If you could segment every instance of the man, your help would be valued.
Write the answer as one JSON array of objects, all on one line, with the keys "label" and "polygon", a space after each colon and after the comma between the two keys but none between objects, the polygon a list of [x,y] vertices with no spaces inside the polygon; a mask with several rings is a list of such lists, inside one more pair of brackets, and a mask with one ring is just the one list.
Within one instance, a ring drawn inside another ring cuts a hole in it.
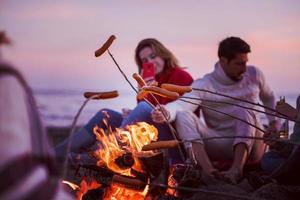
[{"label": "man", "polygon": [[[244,109],[228,104],[215,103],[205,100],[211,100],[220,101],[244,105],[245,103],[209,93],[194,90],[190,93],[184,95],[188,97],[198,98],[200,100],[193,100],[194,105],[178,100],[166,105],[163,109],[171,121],[176,118],[176,128],[181,139],[198,139],[217,136],[262,136],[262,133],[251,126],[226,115],[218,113],[209,109],[212,108],[234,116],[246,121],[254,125],[259,126],[256,114],[253,111]],[[192,85],[193,88],[205,89],[211,91],[229,95],[233,97],[239,98],[253,102],[262,101],[264,105],[274,109],[275,103],[274,94],[267,84],[261,71],[255,67],[246,65],[250,51],[250,46],[244,41],[237,37],[229,37],[220,42],[218,50],[219,61],[215,65],[214,71],[207,74],[202,78],[195,80]],[[204,174],[210,176],[218,172],[212,161],[230,161],[231,167],[226,171],[221,172],[223,176],[231,182],[236,183],[242,175],[243,168],[248,158],[254,162],[259,161],[265,149],[262,141],[256,141],[249,139],[238,138],[234,139],[220,139],[205,141],[199,140],[200,142],[191,144],[197,162],[200,166]],[[156,108],[152,113],[152,117],[154,121],[162,123],[164,118],[160,109]],[[203,113],[205,124],[194,115],[193,111],[197,109],[199,104]],[[278,124],[273,116],[267,116],[271,127],[275,129]]]}]

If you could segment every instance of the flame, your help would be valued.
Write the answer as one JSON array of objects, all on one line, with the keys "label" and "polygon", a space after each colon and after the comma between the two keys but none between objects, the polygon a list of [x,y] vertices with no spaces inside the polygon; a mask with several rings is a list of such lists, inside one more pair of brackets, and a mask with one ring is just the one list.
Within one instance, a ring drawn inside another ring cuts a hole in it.
[{"label": "flame", "polygon": [[[152,151],[142,152],[142,147],[158,139],[158,132],[155,127],[144,122],[140,122],[133,125],[126,126],[126,130],[118,129],[114,132],[108,127],[108,134],[102,129],[98,127],[94,127],[94,134],[96,135],[96,139],[101,142],[98,150],[94,152],[94,156],[98,159],[97,165],[102,166],[105,164],[111,170],[116,173],[128,176],[134,177],[135,175],[131,173],[131,168],[141,172],[143,171],[140,161],[136,158],[141,154],[144,155],[153,153]],[[125,188],[119,185],[113,183],[106,191],[104,199],[135,199],[144,199],[148,192],[150,186],[146,186],[143,191],[138,191],[130,189]],[[127,153],[131,153],[134,160],[133,166],[130,168],[122,168],[114,161],[118,158]],[[107,120],[103,122],[107,125]]]},{"label": "flame", "polygon": [[128,189],[118,185],[119,184],[112,184],[106,191],[103,199],[106,200],[144,200],[146,195],[147,195],[149,188],[148,184],[142,192],[137,192],[136,190]]},{"label": "flame", "polygon": [[109,169],[117,173],[128,176],[135,176],[130,172],[130,168],[125,169],[119,168],[121,167],[116,164],[115,160],[126,153],[130,152],[133,156],[134,162],[132,168],[138,171],[142,171],[141,162],[136,158],[140,154],[147,154],[152,153],[152,151],[146,152],[142,152],[142,147],[145,145],[157,140],[158,138],[158,132],[155,127],[144,122],[139,122],[139,123],[132,125],[127,126],[126,129],[129,131],[118,129],[113,133],[109,127],[109,134],[105,133],[103,129],[96,127],[94,129],[94,134],[96,135],[96,139],[101,142],[100,147],[94,154],[98,159],[97,165],[103,166],[103,161]]},{"label": "flame", "polygon": [[98,181],[93,180],[83,179],[80,184],[80,187],[77,189],[76,194],[77,200],[82,200],[82,197],[90,190],[99,188],[102,185],[97,182]]}]

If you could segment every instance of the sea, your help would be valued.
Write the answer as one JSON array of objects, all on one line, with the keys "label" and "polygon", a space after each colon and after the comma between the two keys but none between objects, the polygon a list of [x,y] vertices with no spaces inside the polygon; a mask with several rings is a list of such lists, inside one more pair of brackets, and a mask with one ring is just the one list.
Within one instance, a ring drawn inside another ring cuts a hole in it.
[{"label": "sea", "polygon": [[[74,119],[80,108],[85,103],[86,99],[83,95],[85,91],[80,89],[72,90],[48,89],[33,89],[33,91],[38,107],[43,123],[47,127],[68,127],[72,125]],[[80,126],[86,123],[100,110],[104,108],[108,108],[117,111],[121,112],[122,108],[128,108],[132,109],[136,104],[135,92],[122,92],[118,91],[119,95],[117,98],[101,100],[91,100],[86,103],[81,112],[77,120],[76,125]]]},{"label": "sea", "polygon": [[[45,126],[50,127],[66,127],[71,126],[76,115],[80,108],[86,100],[83,95],[84,91],[79,89],[70,90],[50,89],[34,89],[34,93],[43,122]],[[119,91],[119,97],[113,99],[101,100],[92,100],[87,103],[81,112],[78,118],[76,125],[80,126],[83,125],[101,109],[108,108],[121,112],[122,108],[134,108],[136,104],[136,99],[134,91]],[[288,94],[276,94],[277,97],[281,96],[285,96],[285,101],[295,107],[296,101],[298,94],[294,93]],[[265,115],[260,115],[261,121],[266,124],[267,122]],[[290,131],[292,131],[293,123],[289,122]]]}]

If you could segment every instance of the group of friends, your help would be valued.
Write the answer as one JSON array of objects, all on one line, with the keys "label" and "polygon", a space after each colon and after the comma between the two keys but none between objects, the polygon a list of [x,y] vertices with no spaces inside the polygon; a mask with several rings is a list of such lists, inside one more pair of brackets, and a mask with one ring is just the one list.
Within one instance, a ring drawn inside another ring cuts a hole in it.
[{"label": "group of friends", "polygon": [[[88,150],[92,149],[97,140],[93,132],[95,125],[106,130],[107,124],[103,122],[105,118],[112,129],[121,128],[126,129],[126,126],[138,122],[146,122],[158,128],[158,140],[161,141],[174,139],[168,123],[173,125],[178,135],[178,139],[188,141],[198,141],[189,143],[183,147],[188,151],[191,151],[193,158],[195,166],[202,170],[203,175],[212,179],[221,177],[231,183],[238,183],[243,176],[244,169],[249,165],[260,166],[266,174],[271,174],[287,160],[296,147],[292,145],[288,153],[284,154],[275,146],[283,146],[276,143],[266,143],[261,140],[254,140],[250,137],[272,137],[280,131],[281,124],[279,119],[273,115],[266,115],[268,120],[268,127],[265,134],[255,127],[263,127],[255,111],[235,106],[235,104],[246,106],[245,102],[236,100],[240,99],[253,102],[262,102],[264,106],[275,109],[293,119],[300,120],[300,97],[298,97],[296,109],[285,103],[277,103],[274,93],[267,82],[261,70],[255,66],[247,65],[248,55],[251,51],[250,45],[239,37],[229,37],[222,40],[219,44],[217,53],[218,59],[210,72],[200,78],[193,80],[192,76],[180,66],[178,61],[171,51],[156,39],[150,38],[140,41],[135,50],[135,60],[140,74],[144,63],[153,63],[155,70],[155,80],[159,86],[166,83],[184,86],[192,85],[193,90],[175,101],[153,94],[157,101],[150,94],[144,98],[148,101],[140,100],[132,110],[125,109],[120,112],[107,108],[99,111],[81,128],[77,131],[72,139],[68,138],[54,148],[54,155],[48,146],[43,127],[40,122],[35,103],[30,88],[20,73],[1,59],[0,66],[0,110],[9,110],[9,112],[0,112],[0,130],[3,143],[0,147],[1,158],[0,165],[0,172],[11,185],[0,186],[0,198],[26,194],[28,197],[44,195],[45,184],[48,184],[47,189],[53,188],[53,193],[46,193],[58,199],[64,198],[68,200],[68,195],[58,189],[60,185],[48,177],[58,177],[51,164],[67,157],[71,163],[86,162],[96,162],[88,155]],[[170,164],[184,163],[177,148],[169,149],[169,160]],[[295,123],[294,131],[290,139],[295,143],[299,142],[300,123]],[[2,31],[0,43],[8,45],[9,41]],[[231,98],[206,92],[204,90],[210,91],[231,96]],[[233,136],[230,138],[209,140],[205,138]],[[183,98],[191,99],[192,103],[180,100]],[[20,160],[28,165],[20,167]],[[67,152],[69,141],[71,145],[70,152]],[[247,107],[255,108],[254,104]],[[24,186],[20,188],[20,181]],[[151,107],[148,102],[156,107]],[[149,80],[146,84],[152,84]],[[16,190],[20,192],[10,193]]]},{"label": "group of friends", "polygon": [[[87,154],[87,150],[92,148],[96,141],[96,137],[92,130],[96,126],[106,130],[107,125],[104,121],[108,113],[108,123],[112,129],[121,128],[126,129],[127,125],[142,121],[154,125],[158,130],[158,140],[161,141],[174,139],[170,129],[167,123],[170,122],[174,125],[180,140],[192,140],[197,141],[186,145],[186,151],[190,151],[190,144],[192,148],[192,155],[197,167],[201,168],[203,175],[213,178],[220,176],[232,183],[237,183],[243,176],[243,170],[246,165],[258,166],[262,162],[262,167],[268,174],[278,167],[279,158],[273,158],[276,153],[274,149],[266,154],[266,144],[261,140],[254,140],[250,137],[263,137],[264,133],[249,124],[263,128],[256,112],[251,110],[235,106],[234,104],[250,106],[245,103],[234,99],[240,99],[255,102],[261,101],[265,107],[275,109],[276,105],[275,95],[265,79],[264,75],[258,67],[247,65],[248,55],[251,51],[250,45],[240,38],[236,37],[229,37],[219,42],[218,53],[218,60],[214,66],[212,72],[206,74],[201,78],[193,80],[192,76],[179,65],[178,61],[172,52],[156,39],[150,38],[140,41],[135,50],[135,59],[139,72],[142,73],[144,63],[152,63],[155,68],[155,80],[158,86],[167,83],[183,86],[190,85],[196,89],[189,93],[183,94],[183,98],[193,99],[191,103],[179,100],[173,101],[165,97],[154,95],[160,105],[155,101],[151,95],[146,96],[147,102],[142,100],[138,102],[136,107],[132,110],[124,109],[123,113],[106,108],[99,111],[92,117],[88,123],[77,132],[71,141],[66,140],[55,148],[57,159],[63,159],[66,155],[67,143],[71,142],[71,152],[68,157],[72,163],[85,162],[93,162]],[[279,133],[281,126],[280,120],[272,115],[266,115],[268,120],[268,133]],[[184,163],[178,151],[176,148],[169,150],[171,164]],[[234,98],[233,99],[197,90],[202,89],[228,95]],[[238,136],[236,137],[211,140],[205,140],[206,137]],[[280,111],[284,113],[286,104],[281,103]],[[220,111],[229,115],[214,111],[210,108]],[[156,105],[154,110],[149,103]],[[226,103],[215,103],[217,102],[228,102]],[[147,84],[151,85],[152,80]],[[251,105],[253,109],[256,105]],[[202,111],[200,116],[199,111]]]}]

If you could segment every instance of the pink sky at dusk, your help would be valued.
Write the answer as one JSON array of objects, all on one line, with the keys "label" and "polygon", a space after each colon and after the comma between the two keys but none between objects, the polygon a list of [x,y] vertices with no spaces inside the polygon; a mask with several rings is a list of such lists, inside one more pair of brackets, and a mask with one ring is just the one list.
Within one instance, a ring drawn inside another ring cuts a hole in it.
[{"label": "pink sky at dusk", "polygon": [[94,52],[111,34],[115,34],[117,38],[110,49],[113,54],[128,76],[137,70],[133,56],[135,47],[140,40],[149,37],[155,37],[168,47],[177,56],[182,66],[187,67],[194,78],[202,77],[206,73],[212,71],[214,64],[217,60],[217,50],[218,42],[228,36],[239,36],[248,42],[252,48],[249,63],[258,66],[265,74],[268,81],[276,93],[299,93],[300,70],[300,1],[294,0],[279,0],[265,1],[257,0],[247,1],[231,0],[227,1],[223,0],[201,1],[195,0],[179,1],[175,0],[159,1],[134,0],[124,1],[53,1],[47,0],[43,1],[33,0],[22,1],[12,0],[1,0],[0,5],[0,29],[6,31],[14,41],[14,46],[1,49],[4,56],[22,70],[32,86],[40,88],[65,88],[69,89],[78,88],[95,88],[99,90],[117,89],[130,91],[129,87],[107,54],[99,58],[94,58]]}]

